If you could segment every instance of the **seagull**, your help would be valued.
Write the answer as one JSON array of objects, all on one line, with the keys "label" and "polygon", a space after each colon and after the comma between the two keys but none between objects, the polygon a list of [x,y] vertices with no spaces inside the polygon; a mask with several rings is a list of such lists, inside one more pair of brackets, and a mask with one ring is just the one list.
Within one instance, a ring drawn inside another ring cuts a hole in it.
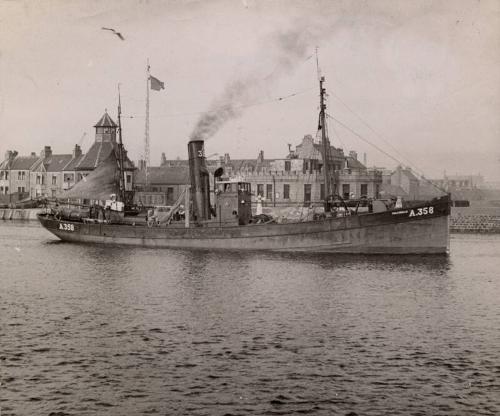
[{"label": "seagull", "polygon": [[116,35],[122,40],[126,40],[125,39],[120,32],[118,32],[114,29],[110,28],[102,27],[102,30],[107,30],[112,32]]}]

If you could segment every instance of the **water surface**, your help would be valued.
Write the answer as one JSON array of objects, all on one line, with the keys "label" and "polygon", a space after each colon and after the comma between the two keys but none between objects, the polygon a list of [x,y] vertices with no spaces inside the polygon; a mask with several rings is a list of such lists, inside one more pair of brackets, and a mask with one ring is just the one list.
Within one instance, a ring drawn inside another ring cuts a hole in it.
[{"label": "water surface", "polygon": [[482,415],[500,414],[500,236],[459,235],[451,237],[451,256],[348,256],[190,251],[71,244],[61,242],[38,226],[0,223],[0,406],[2,415],[260,415],[292,414],[339,415]]}]

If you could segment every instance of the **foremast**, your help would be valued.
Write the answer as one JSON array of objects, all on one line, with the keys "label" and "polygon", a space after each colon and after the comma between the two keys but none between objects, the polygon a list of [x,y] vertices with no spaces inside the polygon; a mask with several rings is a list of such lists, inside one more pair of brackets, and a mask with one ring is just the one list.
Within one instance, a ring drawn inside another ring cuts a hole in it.
[{"label": "foremast", "polygon": [[145,126],[144,149],[144,161],[145,167],[146,187],[149,182],[148,172],[150,161],[150,125],[149,120],[150,114],[149,116],[150,108],[150,85],[151,79],[149,59],[147,60],[146,93],[146,107]]},{"label": "foremast", "polygon": [[331,149],[326,126],[326,107],[325,98],[326,90],[323,85],[325,81],[325,77],[321,76],[319,81],[320,91],[320,105],[319,124],[319,128],[321,131],[321,135],[323,154],[324,191],[324,206],[325,212],[330,212],[330,204],[329,199],[333,193],[332,191],[334,179],[333,179],[331,161]]},{"label": "foremast", "polygon": [[122,137],[121,112],[121,103],[120,86],[118,83],[118,123],[119,135],[118,156],[118,160],[120,179],[119,178],[120,199],[124,204],[126,200],[125,197],[125,184],[124,161],[124,151]]}]

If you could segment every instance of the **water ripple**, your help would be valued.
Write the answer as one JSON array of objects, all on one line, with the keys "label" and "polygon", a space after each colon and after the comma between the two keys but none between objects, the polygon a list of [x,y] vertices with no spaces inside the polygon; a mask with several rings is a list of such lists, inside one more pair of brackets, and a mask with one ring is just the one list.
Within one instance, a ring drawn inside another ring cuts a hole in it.
[{"label": "water ripple", "polygon": [[1,268],[0,319],[2,346],[0,353],[0,406],[2,415],[118,415],[129,414],[162,415],[169,414],[204,415],[399,415],[500,414],[499,316],[497,304],[500,293],[499,268],[500,237],[459,236],[452,240],[452,256],[331,256],[166,250],[58,244],[40,227],[1,226],[0,231],[0,260]]}]

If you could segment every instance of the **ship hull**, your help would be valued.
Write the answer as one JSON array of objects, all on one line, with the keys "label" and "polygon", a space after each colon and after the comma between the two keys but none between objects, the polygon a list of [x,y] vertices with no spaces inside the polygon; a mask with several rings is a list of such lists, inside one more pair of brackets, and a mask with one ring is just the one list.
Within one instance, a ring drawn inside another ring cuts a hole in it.
[{"label": "ship hull", "polygon": [[431,204],[426,204],[410,209],[402,209],[373,214],[359,215],[296,223],[274,224],[261,224],[227,227],[215,225],[185,228],[178,226],[155,227],[149,228],[145,225],[117,224],[90,224],[73,221],[58,220],[51,215],[43,214],[39,215],[39,220],[44,227],[62,240],[72,242],[129,245],[152,247],[203,249],[251,250],[328,253],[405,254],[446,254],[449,250],[449,204],[448,199]]}]

